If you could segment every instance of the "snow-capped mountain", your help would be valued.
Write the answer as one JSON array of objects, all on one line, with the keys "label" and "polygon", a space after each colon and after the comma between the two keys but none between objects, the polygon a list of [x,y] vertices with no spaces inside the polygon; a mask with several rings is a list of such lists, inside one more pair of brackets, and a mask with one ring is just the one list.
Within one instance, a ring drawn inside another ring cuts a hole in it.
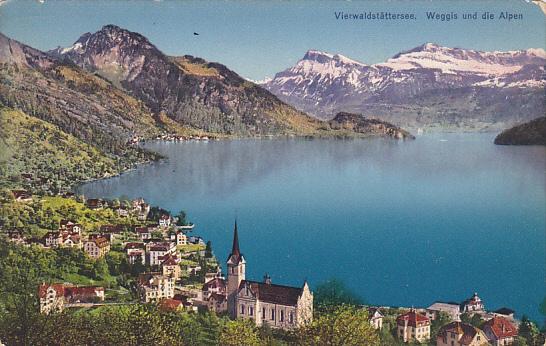
[{"label": "snow-capped mountain", "polygon": [[[368,65],[342,55],[310,50],[294,66],[276,74],[274,78],[262,85],[287,103],[320,118],[330,118],[339,111],[346,111],[381,117],[404,126],[457,126],[482,128],[489,127],[497,123],[508,124],[542,115],[536,113],[544,110],[544,66],[546,62],[546,52],[542,49],[501,52],[486,52],[444,47],[431,43],[427,43],[413,49],[397,54],[383,63]],[[528,109],[529,102],[541,105],[536,109]],[[511,103],[509,107],[502,106],[506,101]],[[514,114],[507,114],[508,109]]]}]

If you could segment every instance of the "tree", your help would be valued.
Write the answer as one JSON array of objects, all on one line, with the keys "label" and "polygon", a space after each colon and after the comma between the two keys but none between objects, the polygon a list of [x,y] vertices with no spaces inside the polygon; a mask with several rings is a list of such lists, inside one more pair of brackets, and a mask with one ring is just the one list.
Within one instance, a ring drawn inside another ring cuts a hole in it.
[{"label": "tree", "polygon": [[182,210],[176,215],[177,219],[176,225],[179,226],[183,226],[187,224],[187,222],[186,217],[187,217],[186,213]]},{"label": "tree", "polygon": [[219,340],[219,344],[225,346],[249,346],[260,345],[260,340],[256,329],[252,321],[244,319],[246,320],[240,320],[230,321],[226,323],[222,330],[220,334]]},{"label": "tree", "polygon": [[451,322],[452,321],[450,317],[447,313],[443,312],[438,313],[436,317],[433,321],[432,319],[431,327],[430,340],[436,341],[436,338],[439,331],[443,326]]},{"label": "tree", "polygon": [[343,282],[337,279],[331,279],[317,286],[314,295],[314,301],[316,306],[320,308],[345,304],[352,305],[360,305],[363,303],[361,298],[356,295],[351,290],[347,288]]},{"label": "tree", "polygon": [[380,345],[379,336],[369,322],[368,317],[367,310],[350,305],[343,305],[329,308],[328,311],[321,312],[315,318],[311,324],[302,327],[296,332],[299,344],[304,345],[330,345],[334,346],[367,345],[371,346]]},{"label": "tree", "polygon": [[530,346],[538,345],[538,341],[540,332],[536,324],[529,320],[527,316],[523,315],[519,327],[518,335],[522,338],[526,340],[526,343]]},{"label": "tree", "polygon": [[212,244],[210,240],[208,242],[207,240],[205,251],[205,258],[212,258]]}]

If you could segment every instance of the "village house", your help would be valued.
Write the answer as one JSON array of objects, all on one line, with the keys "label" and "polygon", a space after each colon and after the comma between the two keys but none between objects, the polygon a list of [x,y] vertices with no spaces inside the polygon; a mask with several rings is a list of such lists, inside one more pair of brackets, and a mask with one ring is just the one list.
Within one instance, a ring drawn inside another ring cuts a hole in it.
[{"label": "village house", "polygon": [[106,255],[110,250],[110,243],[105,237],[99,236],[88,240],[84,242],[84,252],[90,257],[94,259],[98,259]]},{"label": "village house", "polygon": [[177,246],[180,245],[187,245],[188,241],[187,242],[187,237],[185,233],[179,230],[175,231],[177,232],[172,232],[170,235],[170,240],[175,242]]},{"label": "village house", "polygon": [[165,256],[176,253],[176,245],[172,242],[167,241],[165,242],[153,242],[146,245],[147,252],[148,256],[148,264],[151,266],[159,266],[163,260]]},{"label": "village house", "polygon": [[226,312],[228,308],[227,303],[227,298],[225,294],[212,293],[207,299],[205,302],[208,310],[213,312],[218,313]]},{"label": "village house", "polygon": [[159,219],[159,226],[165,228],[169,227],[171,224],[171,219],[170,215],[166,214],[162,214]]},{"label": "village house", "polygon": [[149,204],[145,203],[144,199],[140,198],[139,198],[132,201],[132,212],[137,215],[137,219],[140,221],[144,221],[146,220],[151,208]]},{"label": "village house", "polygon": [[510,321],[514,321],[514,317],[515,311],[511,309],[504,307],[494,311],[493,314],[495,316],[504,317],[508,319]]},{"label": "village house", "polygon": [[172,312],[184,310],[184,305],[182,301],[170,298],[165,298],[160,301],[159,305],[159,309],[163,311],[174,311]]},{"label": "village house", "polygon": [[493,346],[510,345],[513,343],[518,334],[517,328],[507,319],[503,317],[496,316],[489,320],[485,322],[483,326],[483,330],[489,341]]},{"label": "village house", "polygon": [[442,313],[446,314],[450,319],[452,321],[460,321],[460,304],[454,303],[435,302],[426,309],[427,317],[432,320],[434,320]]},{"label": "village house", "polygon": [[61,284],[50,284],[42,283],[38,289],[38,294],[40,302],[40,312],[46,314],[57,312],[61,312],[67,304],[82,303],[92,303],[104,301],[105,296],[103,287],[95,286],[76,286]]},{"label": "village house", "polygon": [[142,302],[148,303],[153,302],[158,302],[165,298],[174,298],[174,279],[167,276],[162,275],[159,273],[145,273],[139,275],[138,282],[138,289]]},{"label": "village house", "polygon": [[217,294],[226,296],[226,283],[225,279],[218,277],[204,283],[202,290],[203,298],[206,299],[214,293]]},{"label": "village house", "polygon": [[368,319],[370,323],[374,329],[379,330],[383,329],[382,328],[383,320],[384,316],[381,312],[379,308],[371,307],[367,308],[368,314]]},{"label": "village house", "polygon": [[128,217],[129,215],[129,210],[122,206],[120,206],[113,208],[113,209],[119,217]]},{"label": "village house", "polygon": [[63,232],[67,232],[73,234],[80,234],[83,230],[83,226],[80,224],[78,224],[68,220],[61,220],[60,223],[59,227],[59,231]]},{"label": "village house", "polygon": [[63,247],[68,247],[72,248],[72,247],[76,248],[81,249],[83,245],[81,240],[81,236],[79,234],[63,233],[62,244]]},{"label": "village house", "polygon": [[463,313],[467,313],[482,312],[486,311],[483,303],[477,293],[474,293],[472,297],[466,300],[461,303],[460,310]]},{"label": "village house", "polygon": [[197,236],[191,236],[187,238],[187,242],[192,244],[199,245],[205,245],[205,244],[204,240],[201,237]]},{"label": "village house", "polygon": [[152,238],[152,233],[148,227],[146,226],[138,226],[134,228],[134,230],[135,232],[141,240],[153,239]]},{"label": "village house", "polygon": [[176,282],[181,276],[180,260],[177,256],[172,254],[167,254],[169,255],[164,256],[163,260],[161,264],[162,271],[164,276],[167,276],[173,278]]},{"label": "village house", "polygon": [[125,229],[125,225],[119,224],[115,225],[108,224],[104,225],[101,225],[100,228],[100,232],[102,233],[121,234]]},{"label": "village house", "polygon": [[62,233],[58,231],[50,231],[45,234],[43,238],[44,242],[45,247],[58,247],[62,245],[63,239]]},{"label": "village house", "polygon": [[20,189],[18,190],[11,190],[11,192],[17,202],[28,202],[32,201],[32,194],[29,192],[25,190]]},{"label": "village house", "polygon": [[7,237],[7,241],[22,245],[27,243],[27,241],[24,235],[23,236],[23,231],[20,229],[14,228],[16,229],[7,230],[2,233]]},{"label": "village house", "polygon": [[274,328],[290,329],[304,325],[312,320],[313,310],[313,295],[306,281],[301,287],[292,287],[273,284],[269,276],[265,276],[263,282],[246,280],[246,261],[239,248],[237,223],[235,223],[232,251],[227,260],[228,276],[227,283],[228,311],[231,318],[240,318],[253,320],[257,326],[266,324]]},{"label": "village house", "polygon": [[46,314],[58,312],[62,311],[64,307],[64,284],[47,284],[43,283],[45,284],[40,285],[38,290],[38,294],[40,302],[40,313]]},{"label": "village house", "polygon": [[96,210],[98,209],[102,209],[104,204],[103,205],[103,201],[100,199],[87,199],[86,202],[86,206],[90,209]]},{"label": "village house", "polygon": [[410,311],[404,314],[398,316],[396,320],[397,324],[397,334],[398,338],[405,342],[410,342],[414,341],[423,342],[430,339],[430,319],[422,314],[418,313],[412,308]]},{"label": "village house", "polygon": [[127,257],[127,259],[130,264],[134,264],[139,262],[145,265],[146,256],[145,251],[145,244],[141,242],[130,242],[125,244],[125,249]]},{"label": "village house", "polygon": [[460,322],[452,322],[444,326],[439,330],[436,341],[436,346],[483,346],[488,345],[487,338],[483,331],[469,324]]}]

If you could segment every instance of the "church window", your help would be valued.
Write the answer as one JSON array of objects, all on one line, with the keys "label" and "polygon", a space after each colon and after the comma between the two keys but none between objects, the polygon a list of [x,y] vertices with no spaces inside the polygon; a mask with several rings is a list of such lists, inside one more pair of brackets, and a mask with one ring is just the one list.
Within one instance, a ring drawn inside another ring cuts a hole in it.
[{"label": "church window", "polygon": [[249,315],[252,316],[254,315],[254,309],[251,305],[249,308]]},{"label": "church window", "polygon": [[271,320],[275,320],[275,310],[273,309],[271,309]]},{"label": "church window", "polygon": [[243,314],[244,316],[245,312],[245,305],[243,304],[242,303],[241,307],[240,311],[241,309],[241,314]]},{"label": "church window", "polygon": [[289,314],[289,323],[293,323],[294,321],[294,314],[295,313],[291,312]]},{"label": "church window", "polygon": [[266,319],[266,309],[267,308],[263,307],[262,312],[262,319]]},{"label": "church window", "polygon": [[281,310],[280,313],[280,322],[284,322],[284,310]]}]

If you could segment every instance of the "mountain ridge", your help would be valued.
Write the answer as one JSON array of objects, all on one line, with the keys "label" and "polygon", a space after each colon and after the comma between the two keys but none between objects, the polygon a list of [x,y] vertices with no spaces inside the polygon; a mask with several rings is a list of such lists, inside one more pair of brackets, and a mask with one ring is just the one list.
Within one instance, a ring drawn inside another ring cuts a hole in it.
[{"label": "mountain ridge", "polygon": [[[430,42],[399,53],[383,62],[369,65],[341,55],[310,49],[295,65],[277,73],[272,79],[261,85],[289,104],[320,119],[329,119],[340,111],[354,112],[377,117],[404,127],[424,127],[455,128],[482,130],[500,130],[513,124],[536,118],[543,109],[544,97],[541,89],[546,85],[544,78],[544,66],[546,62],[546,52],[542,49],[531,48],[526,50],[502,52],[487,52],[445,47]],[[461,95],[457,99],[452,95]],[[474,106],[468,107],[469,102]]]}]

